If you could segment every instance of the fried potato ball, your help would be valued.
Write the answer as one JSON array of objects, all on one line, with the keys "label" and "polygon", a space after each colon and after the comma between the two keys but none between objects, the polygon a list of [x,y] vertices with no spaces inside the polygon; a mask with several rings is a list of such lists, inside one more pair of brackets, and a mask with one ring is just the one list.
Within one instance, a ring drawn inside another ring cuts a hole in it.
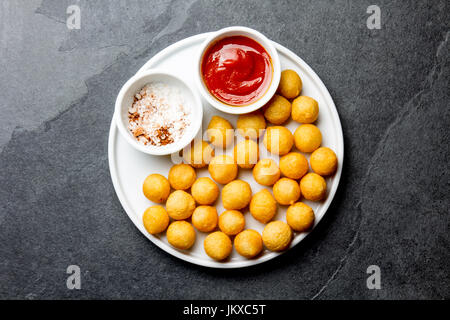
[{"label": "fried potato ball", "polygon": [[210,160],[214,155],[214,150],[207,142],[202,140],[203,141],[199,141],[191,143],[190,147],[184,150],[183,151],[183,155],[184,161],[190,165],[195,168],[200,168],[204,167],[209,164]]},{"label": "fried potato ball", "polygon": [[173,189],[180,190],[185,190],[191,187],[196,179],[196,173],[194,169],[189,165],[181,163],[182,164],[177,164],[171,167],[169,171],[168,178],[169,182]]},{"label": "fried potato ball", "polygon": [[234,210],[227,210],[222,213],[219,217],[219,227],[221,231],[228,235],[232,236],[237,234],[243,230],[245,226],[245,220],[244,216],[240,211]]},{"label": "fried potato ball", "polygon": [[168,180],[163,176],[159,174],[151,174],[144,180],[143,187],[143,192],[146,198],[154,202],[158,203],[162,203],[166,201],[170,193],[170,184]]},{"label": "fried potato ball", "polygon": [[195,230],[191,224],[185,221],[175,221],[170,224],[168,228],[166,233],[167,239],[170,244],[176,248],[184,250],[191,248],[195,242],[196,236]]},{"label": "fried potato ball", "polygon": [[325,147],[320,147],[311,154],[310,161],[312,170],[316,173],[320,175],[325,176],[332,175],[336,171],[337,167],[337,159],[336,155],[332,149]]},{"label": "fried potato ball", "polygon": [[234,149],[234,159],[238,166],[245,169],[249,169],[254,167],[257,162],[259,158],[259,147],[257,143],[253,140],[249,139],[244,140],[237,143]]},{"label": "fried potato ball", "polygon": [[255,257],[261,252],[263,248],[263,244],[261,235],[257,231],[250,229],[248,229],[241,232],[235,237],[234,241],[234,245],[237,251],[240,255],[250,259]]},{"label": "fried potato ball", "polygon": [[302,152],[308,153],[313,151],[320,147],[322,140],[322,135],[319,129],[315,125],[311,124],[302,124],[295,130],[294,135],[295,146]]},{"label": "fried potato ball", "polygon": [[229,237],[225,233],[217,231],[210,234],[205,238],[204,243],[204,248],[206,253],[213,259],[220,261],[225,259],[231,254],[232,248],[232,243]]},{"label": "fried potato ball", "polygon": [[314,99],[310,97],[306,96],[298,96],[292,103],[292,119],[300,123],[307,124],[315,122],[318,118],[319,112],[318,102]]},{"label": "fried potato ball", "polygon": [[143,223],[146,230],[151,234],[157,234],[165,231],[169,223],[169,217],[165,209],[162,206],[157,205],[149,207],[144,213],[143,218]]},{"label": "fried potato ball", "polygon": [[253,175],[256,182],[262,185],[268,186],[272,186],[280,177],[280,170],[278,166],[274,160],[266,158],[268,159],[262,159],[257,163],[253,169]]},{"label": "fried potato ball", "polygon": [[269,151],[273,154],[284,155],[288,153],[291,149],[294,143],[294,138],[291,132],[287,128],[280,126],[275,126],[273,127],[268,127],[263,138],[263,142],[267,149]]},{"label": "fried potato ball", "polygon": [[222,202],[225,209],[230,210],[238,210],[246,207],[249,203],[251,199],[252,195],[252,191],[250,185],[246,182],[242,180],[234,180],[224,186],[222,190]]},{"label": "fried potato ball", "polygon": [[270,192],[266,189],[262,189],[262,190],[256,193],[252,198],[250,202],[249,210],[253,217],[257,220],[262,223],[266,223],[270,221],[275,215],[277,211],[277,204],[274,198]]},{"label": "fried potato ball", "polygon": [[288,207],[286,215],[286,219],[289,226],[295,231],[299,232],[303,232],[309,230],[313,226],[315,217],[314,213],[311,207],[306,204],[302,202],[298,202]]},{"label": "fried potato ball", "polygon": [[281,72],[281,76],[279,85],[278,90],[284,97],[288,99],[292,99],[296,97],[301,93],[302,89],[302,81],[300,77],[295,71],[291,70],[288,69]]},{"label": "fried potato ball", "polygon": [[301,192],[305,199],[313,201],[319,201],[323,199],[326,195],[327,187],[325,179],[321,176],[315,173],[307,173],[300,181],[300,186]]},{"label": "fried potato ball", "polygon": [[308,171],[309,165],[308,167],[308,162],[305,156],[299,153],[295,152],[291,152],[280,158],[280,170],[283,175],[289,178],[297,180],[304,176]]},{"label": "fried potato ball", "polygon": [[260,137],[264,132],[265,127],[266,129],[266,123],[265,119],[263,115],[260,111],[256,111],[248,114],[239,115],[237,121],[237,129],[239,134],[245,138],[256,139]]},{"label": "fried potato ball", "polygon": [[277,181],[273,187],[274,196],[277,202],[282,205],[291,205],[295,203],[300,197],[301,193],[299,185],[295,180],[288,178],[282,178]]},{"label": "fried potato ball", "polygon": [[234,138],[234,131],[232,126],[229,121],[219,116],[213,116],[210,121],[206,133],[207,137],[210,142],[216,147],[221,148],[225,148],[229,146],[233,142]]},{"label": "fried potato ball", "polygon": [[226,184],[235,179],[238,173],[238,167],[231,156],[225,155],[220,155],[214,157],[211,161],[208,167],[208,170],[212,178],[217,182],[221,184]]},{"label": "fried potato ball", "polygon": [[184,191],[180,190],[175,190],[168,198],[166,204],[166,209],[168,214],[172,219],[177,220],[183,220],[189,218],[192,214],[195,208],[195,201],[193,197],[188,193]]},{"label": "fried potato ball", "polygon": [[198,206],[194,211],[192,215],[192,223],[199,231],[204,232],[209,232],[215,229],[217,225],[218,220],[218,216],[216,208],[211,206]]},{"label": "fried potato ball", "polygon": [[286,249],[291,242],[292,238],[292,231],[288,224],[282,221],[272,221],[266,225],[263,231],[262,235],[262,239],[265,246],[271,251],[282,251]]},{"label": "fried potato ball", "polygon": [[282,96],[275,94],[271,100],[263,107],[264,112],[264,116],[266,120],[273,124],[278,125],[282,124],[288,120],[291,114],[291,103],[287,99]]},{"label": "fried potato ball", "polygon": [[211,204],[215,202],[219,195],[220,191],[218,187],[214,181],[207,177],[201,177],[195,181],[191,188],[191,193],[194,199],[198,204],[203,205],[207,205]]}]

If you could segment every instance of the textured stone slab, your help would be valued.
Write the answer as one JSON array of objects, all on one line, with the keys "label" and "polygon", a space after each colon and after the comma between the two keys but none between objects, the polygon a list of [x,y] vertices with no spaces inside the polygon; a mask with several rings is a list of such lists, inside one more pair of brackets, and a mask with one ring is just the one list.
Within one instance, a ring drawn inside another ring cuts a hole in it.
[{"label": "textured stone slab", "polygon": [[[261,298],[289,299],[358,298],[449,298],[449,142],[450,113],[449,102],[449,13],[447,1],[412,2],[408,3],[380,1],[382,29],[370,31],[366,26],[368,3],[357,1],[200,1],[81,1],[81,30],[68,30],[65,25],[66,9],[73,1],[4,1],[0,4],[1,38],[0,111],[0,298],[154,298],[177,299],[216,298],[220,299]],[[340,187],[330,210],[315,232],[297,247],[273,262],[242,270],[210,270],[182,262],[159,250],[142,236],[124,213],[116,197],[110,180],[107,159],[107,137],[115,98],[120,87],[151,56],[173,42],[198,33],[215,30],[230,25],[246,25],[259,30],[295,52],[313,67],[328,87],[340,113],[345,139],[345,165]],[[66,267],[72,264],[81,266],[82,290],[68,290],[66,286]],[[382,290],[368,290],[366,286],[366,268],[374,264],[381,268]]]}]

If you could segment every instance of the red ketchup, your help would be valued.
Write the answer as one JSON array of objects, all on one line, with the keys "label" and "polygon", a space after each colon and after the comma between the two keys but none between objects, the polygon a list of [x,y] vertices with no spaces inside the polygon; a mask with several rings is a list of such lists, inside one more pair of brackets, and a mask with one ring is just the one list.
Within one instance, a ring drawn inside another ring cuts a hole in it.
[{"label": "red ketchup", "polygon": [[234,106],[243,106],[252,103],[260,98],[266,91],[270,85],[272,77],[272,65],[270,56],[260,44],[252,39],[244,36],[234,36],[221,39],[209,48],[203,56],[202,67],[202,76],[207,87],[214,97],[227,104]]}]

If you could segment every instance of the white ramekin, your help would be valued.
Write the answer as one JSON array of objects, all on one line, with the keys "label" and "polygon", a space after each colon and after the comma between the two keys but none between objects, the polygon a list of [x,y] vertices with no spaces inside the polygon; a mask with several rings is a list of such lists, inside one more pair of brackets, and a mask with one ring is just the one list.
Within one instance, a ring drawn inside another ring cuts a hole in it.
[{"label": "white ramekin", "polygon": [[[223,112],[231,114],[245,114],[257,110],[266,104],[274,95],[278,87],[281,74],[281,66],[277,50],[269,39],[259,32],[250,28],[238,26],[232,26],[212,33],[202,44],[197,57],[197,77],[196,75],[198,89],[206,101],[215,108]],[[209,91],[203,79],[202,70],[202,63],[205,52],[216,42],[224,38],[233,36],[244,36],[252,39],[259,43],[267,52],[270,56],[273,70],[271,82],[269,87],[263,95],[259,99],[252,103],[244,106],[233,106],[222,102],[213,96]]]},{"label": "white ramekin", "polygon": [[[115,121],[118,127],[119,131],[128,143],[138,150],[151,155],[168,155],[179,151],[189,144],[193,140],[200,128],[202,123],[203,111],[201,99],[198,93],[182,80],[178,77],[172,74],[156,69],[150,69],[150,70],[139,73],[128,80],[121,89],[116,100],[115,107]],[[161,82],[171,86],[175,86],[179,88],[183,94],[186,101],[192,108],[192,121],[181,139],[171,144],[161,146],[143,145],[139,143],[128,129],[128,109],[133,102],[133,96],[137,93],[147,84],[153,82]]]}]

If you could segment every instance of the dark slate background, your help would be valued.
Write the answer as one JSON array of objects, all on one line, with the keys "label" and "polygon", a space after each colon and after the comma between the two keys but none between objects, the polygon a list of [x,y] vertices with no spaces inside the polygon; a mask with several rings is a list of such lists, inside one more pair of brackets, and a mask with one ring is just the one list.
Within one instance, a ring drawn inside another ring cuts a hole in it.
[{"label": "dark slate background", "polygon": [[[0,112],[0,298],[59,298],[252,299],[371,299],[450,298],[449,252],[449,129],[450,125],[449,88],[450,67],[449,50],[449,1],[255,1],[101,1],[65,0],[23,1],[7,0],[0,3],[1,47]],[[134,226],[121,207],[110,180],[107,158],[107,137],[115,99],[121,85],[158,51],[183,38],[232,25],[244,25],[257,29],[301,56],[321,77],[336,103],[344,131],[345,159],[341,182],[333,204],[317,229],[302,243],[281,257],[259,266],[238,270],[211,270],[180,261],[152,245]],[[82,290],[66,289],[66,267],[71,264],[80,265],[82,273]],[[77,3],[81,9],[81,30],[68,30],[66,26],[66,7]],[[370,264],[381,267],[382,290],[367,290],[366,269]],[[372,4],[381,7],[382,30],[370,30],[366,27],[367,7]]]}]

